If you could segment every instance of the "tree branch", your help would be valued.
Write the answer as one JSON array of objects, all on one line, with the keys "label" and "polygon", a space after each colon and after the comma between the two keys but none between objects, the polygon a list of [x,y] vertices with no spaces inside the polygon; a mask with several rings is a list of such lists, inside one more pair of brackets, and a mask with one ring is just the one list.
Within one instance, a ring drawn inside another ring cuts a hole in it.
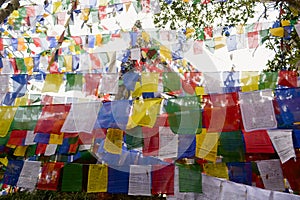
[{"label": "tree branch", "polygon": [[[19,0],[10,0],[10,4],[9,2],[8,5],[4,8],[0,9],[0,23],[3,23],[4,21],[13,11],[18,9],[20,5]],[[7,0],[0,0],[0,6],[2,6],[6,1]]]}]

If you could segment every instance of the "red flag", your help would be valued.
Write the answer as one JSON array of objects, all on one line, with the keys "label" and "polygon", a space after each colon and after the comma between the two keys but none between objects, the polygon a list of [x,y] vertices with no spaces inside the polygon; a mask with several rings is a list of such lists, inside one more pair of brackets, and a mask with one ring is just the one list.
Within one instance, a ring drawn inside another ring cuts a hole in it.
[{"label": "red flag", "polygon": [[64,165],[65,164],[61,162],[57,162],[55,163],[44,163],[42,170],[41,176],[38,181],[37,188],[37,189],[42,190],[49,190],[56,191],[58,188],[59,183],[60,179],[61,170]]},{"label": "red flag", "polygon": [[281,70],[278,75],[279,76],[278,85],[290,87],[297,87],[297,80],[298,76],[297,75],[297,71],[293,71]]},{"label": "red flag", "polygon": [[245,130],[241,131],[243,132],[246,149],[246,153],[271,153],[271,154],[275,153],[272,143],[270,139],[266,130],[259,130],[255,131],[247,132]]},{"label": "red flag", "polygon": [[164,165],[153,165],[152,168],[152,194],[154,195],[161,194],[174,195],[174,181],[175,169],[174,165],[162,166]]}]

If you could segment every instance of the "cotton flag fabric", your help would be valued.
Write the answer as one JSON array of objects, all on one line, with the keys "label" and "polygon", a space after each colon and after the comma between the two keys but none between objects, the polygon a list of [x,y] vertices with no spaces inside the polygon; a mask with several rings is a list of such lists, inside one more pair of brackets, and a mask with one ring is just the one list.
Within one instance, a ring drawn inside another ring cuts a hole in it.
[{"label": "cotton flag fabric", "polygon": [[16,186],[21,172],[24,164],[24,161],[22,160],[9,160],[6,170],[3,177],[3,183],[12,186]]},{"label": "cotton flag fabric", "polygon": [[51,105],[44,105],[42,109],[42,113],[37,122],[34,132],[37,133],[61,134],[61,129],[70,110],[71,106],[70,104],[55,104]]},{"label": "cotton flag fabric", "polygon": [[82,90],[83,82],[83,75],[81,74],[66,74],[66,78],[67,82],[66,81],[66,86],[65,90],[68,91],[75,90],[80,91]]},{"label": "cotton flag fabric", "polygon": [[204,73],[204,80],[205,78],[204,84],[205,92],[206,94],[223,93],[223,84],[221,78],[221,73],[219,72],[208,72]]},{"label": "cotton flag fabric", "polygon": [[229,176],[229,180],[234,182],[237,183],[241,183],[243,184],[252,186],[252,164],[249,162],[232,162],[227,164]]},{"label": "cotton flag fabric", "polygon": [[195,135],[191,134],[185,134],[181,135],[182,134],[178,135],[178,159],[187,158],[193,158],[195,155],[196,143],[196,139]]},{"label": "cotton flag fabric", "polygon": [[174,180],[175,166],[173,165],[165,165],[167,166],[161,165],[152,165],[151,179],[152,183],[152,188],[151,192],[153,195],[162,194],[173,195],[174,193]]},{"label": "cotton flag fabric", "polygon": [[159,146],[158,155],[160,159],[167,158],[175,158],[177,157],[178,141],[178,135],[174,134],[171,130],[170,127],[166,127],[163,126],[159,127]]},{"label": "cotton flag fabric", "polygon": [[288,161],[288,160],[292,158],[296,158],[296,156],[293,144],[292,134],[292,130],[288,129],[275,129],[273,130],[269,130],[267,131],[269,136],[276,151],[279,157],[281,162],[284,163]]},{"label": "cotton flag fabric", "polygon": [[17,185],[19,187],[30,189],[35,189],[39,174],[41,166],[41,162],[39,161],[26,161],[28,160],[24,161],[24,164],[18,180]]},{"label": "cotton flag fabric", "polygon": [[255,131],[247,132],[243,130],[243,134],[245,143],[246,153],[268,153],[272,154],[275,153],[272,143],[269,136],[267,132],[267,130],[259,130]]},{"label": "cotton flag fabric", "polygon": [[61,190],[67,192],[81,192],[82,190],[82,175],[83,177],[82,167],[83,165],[75,163],[69,163],[64,166],[63,171],[62,183]]},{"label": "cotton flag fabric", "polygon": [[227,179],[227,180],[229,179],[227,165],[226,167],[226,163],[205,163],[203,166],[203,167],[205,174],[209,175],[210,176],[221,178]]},{"label": "cotton flag fabric", "polygon": [[173,132],[177,134],[193,134],[200,133],[202,128],[202,117],[200,103],[200,97],[198,96],[191,96],[187,97],[180,97],[169,99],[167,100],[167,104],[163,107],[165,108],[167,113],[168,113],[168,118],[170,126]]},{"label": "cotton flag fabric", "polygon": [[14,118],[15,114],[17,110],[17,107],[7,106],[1,106],[0,109],[0,137],[2,137],[6,136],[9,130],[11,124]]},{"label": "cotton flag fabric", "polygon": [[157,92],[158,90],[159,77],[159,73],[153,72],[143,72],[141,75],[141,80],[142,92]]},{"label": "cotton flag fabric", "polygon": [[113,194],[128,194],[129,180],[129,174],[130,170],[129,166],[109,166],[108,169],[108,185],[107,192]]},{"label": "cotton flag fabric", "polygon": [[247,186],[246,185],[247,195],[247,200],[262,200],[269,199],[271,195],[271,192],[273,191],[261,189],[257,187]]},{"label": "cotton flag fabric", "polygon": [[123,133],[123,131],[119,129],[115,129],[109,128],[107,131],[107,133],[104,145],[104,149],[108,152],[114,154],[121,154],[122,152]]},{"label": "cotton flag fabric", "polygon": [[128,129],[132,128],[138,125],[148,127],[153,127],[156,121],[157,116],[159,112],[162,99],[154,98],[152,99],[134,100],[133,105],[132,115],[130,117],[127,126]]},{"label": "cotton flag fabric", "polygon": [[59,92],[59,90],[63,82],[63,74],[48,74],[46,77],[43,88],[42,89],[42,93],[49,92],[55,92],[55,93]]},{"label": "cotton flag fabric", "polygon": [[29,106],[20,106],[18,107],[14,117],[13,121],[11,125],[11,129],[14,130],[34,130],[35,127],[39,117],[42,110],[42,107],[39,105],[33,105]]},{"label": "cotton flag fabric", "polygon": [[97,164],[93,164],[89,165],[88,177],[87,190],[88,193],[102,192],[106,192],[107,191],[108,175],[108,167],[107,165]]},{"label": "cotton flag fabric", "polygon": [[95,101],[97,102],[72,103],[70,111],[61,129],[61,132],[75,133],[80,132],[92,133],[101,105],[101,102]]},{"label": "cotton flag fabric", "polygon": [[241,200],[246,200],[247,195],[246,194],[246,188],[244,185],[235,183],[234,182],[224,181],[223,181],[221,186],[221,190],[220,195],[221,199],[226,200],[238,199]]},{"label": "cotton flag fabric", "polygon": [[203,196],[207,198],[208,199],[220,199],[220,192],[222,181],[223,180],[204,174],[202,176],[202,188]]},{"label": "cotton flag fabric", "polygon": [[254,71],[243,71],[241,74],[240,83],[241,81],[241,88],[242,92],[246,92],[253,91],[260,89],[258,87],[259,79],[260,77],[258,72]]},{"label": "cotton flag fabric", "polygon": [[217,151],[219,138],[219,134],[218,132],[212,133],[206,133],[206,129],[202,129],[202,133],[196,135],[196,151],[195,156],[212,162],[216,162],[217,156]]},{"label": "cotton flag fabric", "polygon": [[202,191],[202,175],[200,165],[179,165],[179,191],[182,192],[190,192],[201,193]]},{"label": "cotton flag fabric", "polygon": [[180,75],[179,77],[178,73],[174,72],[164,72],[162,76],[164,92],[168,92],[181,90],[180,89],[180,85],[181,87],[180,80]]},{"label": "cotton flag fabric", "polygon": [[272,90],[267,89],[269,90],[254,91],[250,92],[240,92],[239,94],[240,102],[240,106],[243,124],[244,128],[247,132],[256,130],[267,129],[272,129],[277,128],[277,123],[273,105],[273,95]]},{"label": "cotton flag fabric", "polygon": [[129,183],[128,194],[129,195],[134,195],[151,196],[151,165],[130,165]]},{"label": "cotton flag fabric", "polygon": [[279,159],[274,159],[272,160],[266,160],[256,161],[258,169],[259,169],[260,176],[262,179],[265,189],[279,191],[284,191],[285,187],[284,188],[284,183],[282,170]]},{"label": "cotton flag fabric", "polygon": [[99,92],[105,94],[116,94],[118,93],[118,89],[119,75],[116,73],[108,73],[103,75],[101,79],[100,88]]}]

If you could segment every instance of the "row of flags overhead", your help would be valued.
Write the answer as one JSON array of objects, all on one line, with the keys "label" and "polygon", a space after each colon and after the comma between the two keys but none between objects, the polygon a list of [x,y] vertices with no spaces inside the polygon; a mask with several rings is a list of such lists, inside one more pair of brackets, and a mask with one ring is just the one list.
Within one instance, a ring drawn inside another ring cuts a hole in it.
[{"label": "row of flags overhead", "polygon": [[[68,192],[78,192],[85,191],[89,193],[102,192],[107,192],[113,194],[118,193],[127,194],[135,196],[147,196],[163,194],[167,194],[167,199],[191,198],[196,199],[210,198],[217,199],[226,199],[230,198],[247,199],[251,198],[258,199],[299,199],[299,196],[274,190],[263,189],[249,185],[241,184],[237,183],[230,179],[212,177],[208,174],[209,170],[204,165],[204,172],[201,171],[200,165],[195,164],[185,165],[187,164],[165,165],[131,165],[127,167],[111,166],[103,164],[87,164],[54,162],[42,163],[39,161],[28,161],[16,160],[14,161],[9,161],[7,165],[7,170],[4,175],[2,184],[28,189],[50,190]],[[275,159],[271,160],[261,161],[257,163],[261,172],[275,166],[280,162]],[[276,173],[280,174],[282,179],[282,171],[274,171],[274,173],[269,173],[270,177],[270,184],[274,184],[277,181],[281,182],[282,186],[279,190],[284,189],[283,180],[278,179],[273,175]],[[223,167],[230,169],[231,176],[235,172],[239,174],[240,163],[231,163]]]}]

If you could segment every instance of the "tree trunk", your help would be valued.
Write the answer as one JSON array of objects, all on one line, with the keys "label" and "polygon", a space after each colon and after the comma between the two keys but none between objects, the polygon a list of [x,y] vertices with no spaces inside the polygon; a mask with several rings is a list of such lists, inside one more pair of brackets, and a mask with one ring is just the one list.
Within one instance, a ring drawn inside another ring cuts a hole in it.
[{"label": "tree trunk", "polygon": [[[10,1],[6,7],[1,9],[0,10],[0,23],[4,23],[3,22],[13,11],[18,9],[20,5],[19,0],[10,0]],[[6,1],[7,0],[0,0],[0,6],[2,6]]]}]

